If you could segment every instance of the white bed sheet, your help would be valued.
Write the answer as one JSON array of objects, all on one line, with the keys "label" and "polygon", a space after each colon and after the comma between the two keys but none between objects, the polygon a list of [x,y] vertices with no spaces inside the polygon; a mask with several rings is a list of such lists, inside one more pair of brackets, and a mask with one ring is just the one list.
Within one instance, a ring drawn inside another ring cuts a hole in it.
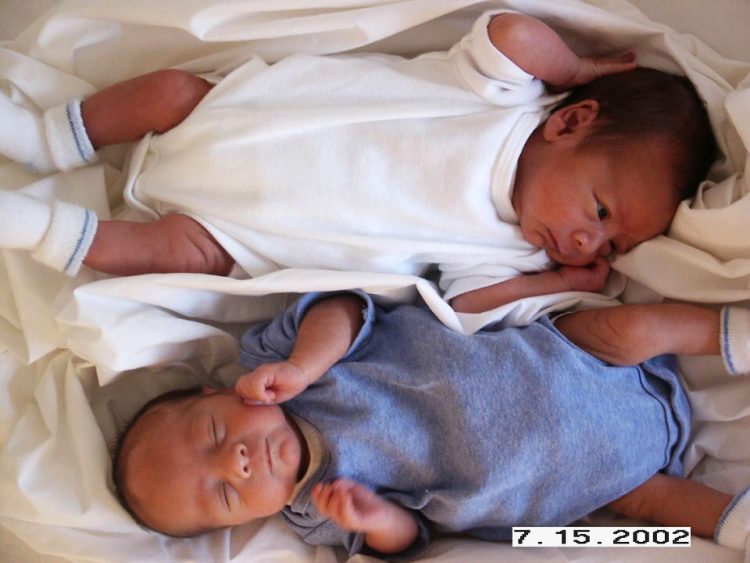
[{"label": "white bed sheet", "polygon": [[[0,357],[0,510],[0,553],[14,554],[12,560],[29,560],[17,538],[39,553],[80,561],[161,561],[178,560],[339,561],[347,559],[334,549],[305,546],[274,519],[188,541],[145,535],[128,519],[109,493],[107,444],[136,406],[163,388],[206,379],[198,373],[208,369],[213,381],[228,377],[236,350],[233,337],[241,323],[268,316],[285,304],[288,292],[361,286],[390,298],[407,298],[419,292],[447,324],[469,332],[490,318],[457,317],[441,302],[431,283],[403,276],[286,272],[246,281],[187,275],[109,279],[88,273],[73,281],[57,276],[16,253],[4,252],[0,264]],[[585,24],[595,30],[585,37],[587,43],[614,39],[615,46],[635,45],[642,63],[687,72],[706,96],[726,157],[693,207],[680,210],[670,236],[648,243],[617,264],[631,279],[622,295],[627,300],[654,300],[663,295],[712,303],[747,301],[750,296],[750,236],[745,225],[750,199],[742,172],[750,145],[749,84],[750,39],[720,33],[729,14],[732,22],[750,13],[746,2],[715,2],[704,18],[706,3],[636,1],[655,16],[671,14],[676,28],[699,35],[722,53],[747,61],[735,62],[708,49],[703,43],[648,20],[623,0],[596,1],[606,12],[576,1],[546,2],[539,0],[476,3],[470,0],[328,2],[276,2],[272,13],[258,9],[258,2],[238,2],[231,6],[205,1],[156,5],[145,1],[68,1],[55,4],[55,12],[38,21],[0,53],[0,87],[19,103],[42,108],[138,73],[174,64],[196,71],[217,71],[257,51],[271,60],[295,51],[330,52],[361,47],[407,54],[449,46],[485,7],[504,4],[545,17],[563,31]],[[694,477],[733,492],[750,483],[750,443],[742,438],[750,431],[750,383],[745,380],[726,381],[720,363],[710,358],[682,362],[696,415],[695,434],[687,461]],[[423,561],[499,560],[652,561],[740,561],[744,555],[697,539],[690,550],[537,550],[520,553],[507,546],[467,540],[443,540],[430,547]],[[123,151],[115,149],[105,153],[106,165],[36,182],[15,164],[0,161],[0,187],[29,190],[43,197],[62,197],[121,215],[118,180]],[[519,319],[530,318],[558,302],[534,300],[513,311]],[[28,4],[12,0],[12,12],[24,25],[44,2]],[[175,374],[155,367],[146,372],[126,372],[140,367],[177,362],[182,366]],[[619,276],[608,287],[612,294],[620,293],[625,279]],[[724,107],[725,93],[736,91]]]}]

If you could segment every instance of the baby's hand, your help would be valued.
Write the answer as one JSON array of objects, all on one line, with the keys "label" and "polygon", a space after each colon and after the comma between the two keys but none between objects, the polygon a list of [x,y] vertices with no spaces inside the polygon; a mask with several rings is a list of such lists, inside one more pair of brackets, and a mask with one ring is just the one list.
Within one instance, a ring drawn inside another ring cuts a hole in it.
[{"label": "baby's hand", "polygon": [[312,491],[311,498],[318,511],[324,516],[330,519],[340,527],[351,531],[366,532],[382,528],[390,521],[394,509],[399,510],[391,502],[381,497],[364,486],[349,479],[340,478],[330,483],[322,483],[315,486]]},{"label": "baby's hand", "polygon": [[605,286],[610,270],[609,262],[603,257],[599,256],[590,264],[586,266],[561,266],[557,271],[568,285],[570,291],[580,291],[597,292],[602,290]]},{"label": "baby's hand", "polygon": [[635,54],[631,51],[622,54],[614,56],[603,56],[581,57],[579,67],[576,73],[567,83],[560,85],[556,85],[555,90],[563,90],[572,88],[579,85],[586,84],[602,76],[624,72],[636,69]]},{"label": "baby's hand", "polygon": [[281,403],[292,398],[308,387],[309,383],[307,376],[300,368],[288,361],[265,364],[240,377],[235,386],[235,390],[247,404],[258,404]]}]

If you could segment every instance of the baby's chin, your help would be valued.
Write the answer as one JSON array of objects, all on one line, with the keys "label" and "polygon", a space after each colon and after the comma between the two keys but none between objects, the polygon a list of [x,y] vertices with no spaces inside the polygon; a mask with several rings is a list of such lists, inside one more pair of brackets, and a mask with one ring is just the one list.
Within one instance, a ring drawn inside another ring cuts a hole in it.
[{"label": "baby's chin", "polygon": [[549,258],[561,266],[581,267],[590,265],[594,262],[595,258],[594,256],[581,256],[573,257],[565,256],[555,250],[544,248]]}]

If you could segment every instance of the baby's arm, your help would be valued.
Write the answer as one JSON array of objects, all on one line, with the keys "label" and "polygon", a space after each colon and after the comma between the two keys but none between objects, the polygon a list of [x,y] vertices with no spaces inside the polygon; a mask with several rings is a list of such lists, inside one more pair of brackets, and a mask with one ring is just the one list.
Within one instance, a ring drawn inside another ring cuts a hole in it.
[{"label": "baby's arm", "polygon": [[403,507],[376,494],[357,482],[340,478],[331,483],[316,485],[311,494],[312,501],[320,513],[334,522],[340,527],[355,532],[365,533],[364,541],[370,548],[382,553],[397,553],[406,550],[418,537],[419,529],[413,515]]},{"label": "baby's arm", "polygon": [[316,381],[346,354],[363,324],[361,299],[352,295],[340,295],[323,300],[312,306],[302,320],[292,352],[286,361],[265,364],[244,375],[236,382],[236,392],[248,403],[280,403],[292,398]]},{"label": "baby's arm", "polygon": [[644,305],[626,305],[581,311],[566,315],[556,321],[557,328],[570,340],[593,355],[612,364],[633,365],[662,354],[699,355],[717,355],[722,353],[720,341],[720,312],[690,304],[648,304]]},{"label": "baby's arm", "polygon": [[503,282],[461,294],[451,300],[451,305],[456,312],[469,313],[477,313],[488,311],[519,299],[568,291],[582,291],[597,292],[604,288],[610,269],[608,261],[599,256],[591,265],[578,267],[568,266],[562,266],[558,269],[534,274],[524,274]]},{"label": "baby's arm", "polygon": [[587,83],[600,76],[636,69],[634,54],[630,52],[619,56],[609,57],[579,57],[569,48],[556,32],[539,20],[523,14],[509,13],[493,17],[488,27],[489,37],[494,46],[522,69],[530,74],[559,89],[565,89]]}]

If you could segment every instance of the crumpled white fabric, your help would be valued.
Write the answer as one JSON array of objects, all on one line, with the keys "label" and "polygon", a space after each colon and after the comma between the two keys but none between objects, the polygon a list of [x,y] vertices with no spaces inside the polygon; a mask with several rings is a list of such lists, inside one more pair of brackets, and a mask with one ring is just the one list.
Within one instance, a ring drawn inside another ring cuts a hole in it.
[{"label": "crumpled white fabric", "polygon": [[[24,252],[2,251],[0,266],[0,405],[0,524],[39,551],[76,560],[131,561],[209,560],[334,561],[344,558],[333,549],[308,547],[290,534],[276,518],[184,542],[142,533],[117,505],[108,488],[108,444],[139,404],[166,387],[197,382],[221,383],[234,368],[235,336],[244,324],[278,312],[295,292],[362,287],[385,300],[423,298],[445,324],[468,333],[501,317],[506,323],[523,323],[553,309],[574,305],[599,306],[612,303],[607,297],[575,294],[536,298],[480,315],[456,315],[442,300],[430,281],[407,276],[288,270],[249,280],[183,274],[109,278],[86,271],[72,280],[33,262]],[[219,78],[256,53],[269,62],[295,52],[330,53],[359,48],[407,55],[450,47],[487,8],[508,7],[542,17],[557,28],[578,51],[634,48],[641,64],[688,74],[706,100],[725,159],[717,165],[694,203],[680,208],[668,236],[649,241],[617,261],[607,294],[629,301],[651,301],[666,297],[709,303],[743,302],[750,299],[750,238],[747,228],[750,182],[744,174],[750,143],[750,63],[726,60],[700,42],[647,19],[624,0],[596,0],[597,7],[575,0],[502,0],[479,2],[472,0],[280,0],[271,4],[248,0],[221,3],[208,0],[161,3],[139,0],[64,0],[12,42],[0,46],[0,95],[35,113],[136,74],[173,66]],[[736,378],[726,382],[720,360],[697,358],[682,361],[696,417],[695,435],[686,462],[695,477],[734,493],[750,483],[750,382]],[[126,165],[122,146],[104,150],[101,165],[43,178],[32,175],[16,163],[0,159],[0,186],[49,200],[60,199],[95,209],[100,217],[145,217],[144,212],[122,206],[120,170]],[[453,540],[434,546],[423,560],[446,561],[471,558],[516,561],[519,553],[508,546]],[[683,560],[723,560],[727,551],[696,539]],[[526,562],[556,557],[547,550],[522,554]],[[565,553],[565,559],[586,560],[594,555]],[[639,559],[639,555],[618,552],[617,557]]]}]

